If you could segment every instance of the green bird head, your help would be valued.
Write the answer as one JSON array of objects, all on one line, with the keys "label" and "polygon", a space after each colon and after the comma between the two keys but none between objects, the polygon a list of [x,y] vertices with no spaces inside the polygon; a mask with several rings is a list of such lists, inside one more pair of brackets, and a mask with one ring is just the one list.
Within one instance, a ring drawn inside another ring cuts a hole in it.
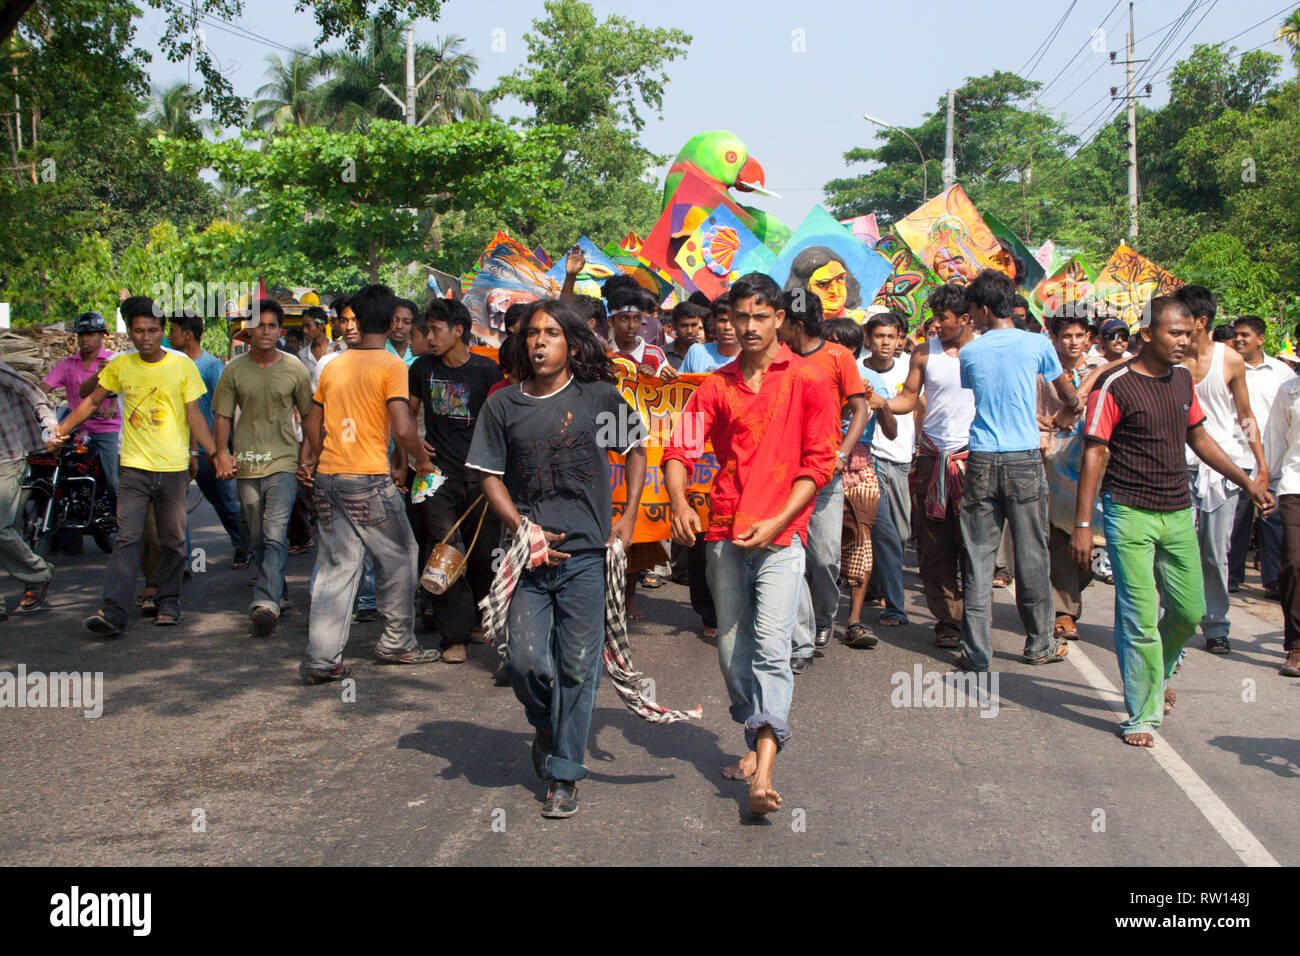
[{"label": "green bird head", "polygon": [[664,200],[666,204],[682,178],[682,174],[688,170],[711,182],[721,190],[735,189],[756,192],[763,195],[776,196],[764,188],[766,176],[761,165],[749,156],[748,148],[737,136],[727,131],[709,131],[694,135],[682,148],[670,169],[666,179]]}]

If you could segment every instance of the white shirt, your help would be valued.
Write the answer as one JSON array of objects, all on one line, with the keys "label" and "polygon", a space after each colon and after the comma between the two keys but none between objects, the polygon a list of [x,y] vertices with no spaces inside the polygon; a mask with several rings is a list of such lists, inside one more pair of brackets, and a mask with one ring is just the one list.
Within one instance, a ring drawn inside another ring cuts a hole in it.
[{"label": "white shirt", "polygon": [[[1259,365],[1245,364],[1246,382],[1250,405],[1257,424],[1257,433],[1262,437],[1266,431],[1271,408],[1280,387],[1286,382],[1296,377],[1294,372],[1285,362],[1265,354],[1263,360]],[[1254,458],[1249,453],[1249,444],[1239,426],[1236,436],[1246,452],[1238,462],[1249,471],[1254,470]]]},{"label": "white shirt", "polygon": [[[881,427],[876,428],[872,442],[872,451],[875,456],[895,463],[906,464],[911,462],[915,441],[913,412],[902,415],[895,415],[897,426],[897,437],[892,440],[886,438]],[[908,357],[894,356],[892,368],[883,372],[876,372],[890,387],[890,393],[885,397],[892,398],[900,394],[907,376],[910,365]],[[860,368],[865,369],[869,368],[866,357],[859,361]]]},{"label": "white shirt", "polygon": [[1276,495],[1291,494],[1300,494],[1300,377],[1293,376],[1277,389],[1270,410],[1268,422],[1263,437],[1265,457]]}]

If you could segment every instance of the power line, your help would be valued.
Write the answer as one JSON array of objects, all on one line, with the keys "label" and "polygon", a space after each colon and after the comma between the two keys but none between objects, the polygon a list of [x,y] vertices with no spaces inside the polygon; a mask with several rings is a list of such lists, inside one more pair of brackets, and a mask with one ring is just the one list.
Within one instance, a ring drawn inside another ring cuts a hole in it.
[{"label": "power line", "polygon": [[[1078,1],[1072,0],[1070,5],[1042,43],[1031,54],[1025,65],[1016,72],[1028,79],[1032,76],[1033,71],[1046,53],[1063,27],[1066,20]],[[1032,60],[1034,66],[1029,66]]]},{"label": "power line", "polygon": [[1039,100],[1045,92],[1055,84],[1079,55],[1088,48],[1096,31],[1100,30],[1104,34],[1106,22],[1123,1],[1117,0],[1111,9],[1103,16],[1102,20],[1071,58],[1052,80],[1042,87],[1031,101],[1031,105]]}]

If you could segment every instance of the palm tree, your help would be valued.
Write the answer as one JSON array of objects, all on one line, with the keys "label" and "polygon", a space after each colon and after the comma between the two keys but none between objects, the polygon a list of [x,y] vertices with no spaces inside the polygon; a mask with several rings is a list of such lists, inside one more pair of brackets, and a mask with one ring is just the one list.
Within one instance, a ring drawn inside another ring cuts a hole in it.
[{"label": "palm tree", "polygon": [[249,123],[254,128],[275,132],[290,126],[304,127],[316,124],[320,113],[320,99],[317,85],[326,72],[322,58],[296,50],[287,62],[274,54],[267,57],[266,83],[254,93],[257,98],[250,108]]},{"label": "palm tree", "polygon": [[224,213],[224,219],[233,224],[238,224],[249,216],[250,209],[251,193],[243,187],[218,179],[214,185],[214,189]]},{"label": "palm tree", "polygon": [[193,114],[197,111],[199,102],[197,92],[187,83],[179,82],[167,87],[154,87],[151,98],[151,107],[144,120],[160,134],[179,139],[197,139],[214,130],[212,119],[196,119]]},{"label": "palm tree", "polygon": [[[374,119],[403,120],[403,109],[378,87],[383,81],[400,96],[405,75],[405,46],[402,26],[391,32],[374,22],[361,52],[342,50],[325,54],[325,64],[334,76],[320,87],[322,112],[336,130],[365,130]],[[415,52],[416,82],[432,69],[432,74],[418,92],[416,102],[417,120],[429,114],[427,125],[441,125],[449,122],[486,119],[490,114],[481,91],[468,86],[478,66],[476,58],[463,50],[464,39],[455,35],[435,39],[435,44],[417,44]]]},{"label": "palm tree", "polygon": [[1283,43],[1290,47],[1293,58],[1300,69],[1300,7],[1289,14],[1275,34],[1275,38],[1278,42]]}]

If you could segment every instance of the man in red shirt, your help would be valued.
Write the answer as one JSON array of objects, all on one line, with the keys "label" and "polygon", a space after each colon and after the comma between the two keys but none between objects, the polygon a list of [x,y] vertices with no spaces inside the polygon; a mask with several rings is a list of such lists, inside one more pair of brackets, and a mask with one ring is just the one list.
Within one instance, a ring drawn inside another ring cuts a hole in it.
[{"label": "man in red shirt", "polygon": [[[785,317],[780,288],[766,275],[751,272],[732,285],[732,318],[741,346],[741,356],[704,379],[685,408],[663,459],[669,493],[674,541],[690,546],[704,532],[709,580],[717,613],[719,663],[730,695],[732,719],[744,724],[747,754],[722,772],[730,779],[751,779],[748,809],[757,816],[778,810],[782,801],[771,782],[775,756],[789,738],[788,715],[794,685],[790,662],[800,592],[804,589],[804,546],[815,493],[832,478],[839,414],[828,380],[810,363],[794,355],[775,336]],[[710,520],[705,532],[685,493],[694,462],[710,440],[720,468],[711,489]]]}]

